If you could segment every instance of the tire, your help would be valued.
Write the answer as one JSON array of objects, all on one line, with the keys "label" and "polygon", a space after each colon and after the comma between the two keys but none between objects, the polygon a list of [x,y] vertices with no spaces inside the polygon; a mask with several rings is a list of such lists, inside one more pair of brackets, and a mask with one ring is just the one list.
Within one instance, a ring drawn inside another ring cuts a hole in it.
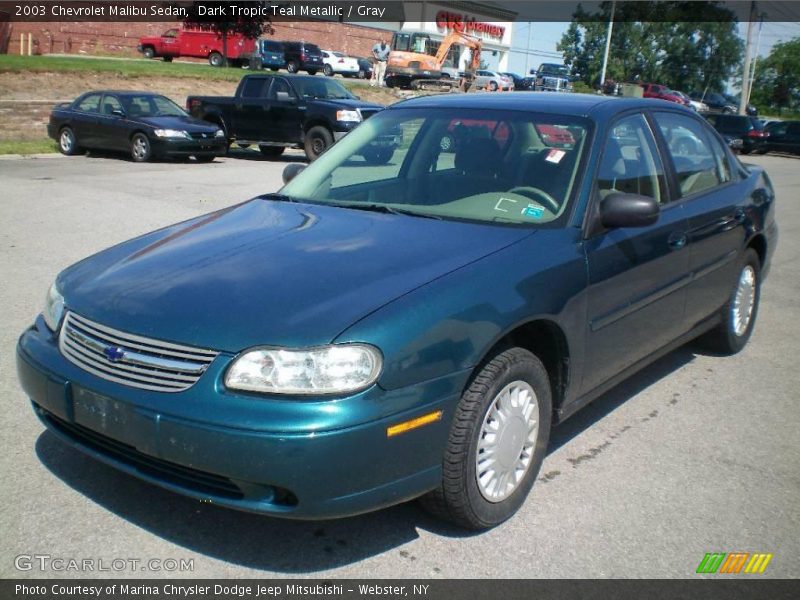
[{"label": "tire", "polygon": [[286,63],[286,68],[288,72],[293,74],[298,72],[298,66],[296,62],[292,60],[291,60]]},{"label": "tire", "polygon": [[741,149],[740,149],[739,153],[743,155],[748,155],[750,154],[752,150],[751,149],[747,149],[743,148]]},{"label": "tire", "polygon": [[170,63],[172,62],[174,57],[170,56],[165,56],[163,57],[162,58],[163,62]]},{"label": "tire", "polygon": [[224,58],[220,53],[216,52],[211,52],[208,57],[209,64],[214,67],[221,67],[224,62]]},{"label": "tire", "polygon": [[80,153],[81,150],[77,143],[77,139],[73,131],[70,127],[63,127],[59,133],[58,146],[61,153],[67,156],[72,156]]},{"label": "tire", "polygon": [[151,47],[145,47],[142,52],[144,57],[148,59],[151,59],[155,57],[155,52],[153,48]]},{"label": "tire", "polygon": [[277,146],[259,145],[259,152],[266,157],[277,157],[282,155],[286,148],[282,146]]},{"label": "tire", "polygon": [[488,86],[490,90],[490,91],[494,92],[498,90],[498,86],[497,82],[493,81],[491,81]]},{"label": "tire", "polygon": [[315,69],[307,69],[307,73],[312,76],[317,74],[318,71]]},{"label": "tire", "polygon": [[323,69],[323,73],[327,76],[329,77],[333,77],[335,75],[331,66],[326,64]]},{"label": "tire", "polygon": [[332,133],[325,126],[313,126],[306,134],[304,144],[305,153],[309,161],[314,161],[332,145],[334,141]]},{"label": "tire", "polygon": [[142,133],[135,133],[131,139],[131,157],[134,162],[149,162],[152,158],[152,150],[150,142],[147,136]]},{"label": "tire", "polygon": [[[730,297],[719,313],[723,321],[714,329],[710,331],[700,338],[701,343],[711,350],[726,355],[733,355],[742,350],[749,340],[755,325],[760,299],[761,277],[760,261],[758,255],[752,248],[748,248],[742,256],[739,262],[736,279]],[[753,282],[748,285],[747,280]],[[747,314],[746,318],[743,313]]]},{"label": "tire", "polygon": [[367,74],[365,70],[361,69],[358,71],[357,78],[360,79],[365,79],[367,76]]},{"label": "tire", "polygon": [[[523,503],[536,478],[544,458],[549,440],[552,406],[550,385],[547,372],[537,357],[523,348],[512,348],[499,353],[489,360],[474,377],[456,408],[442,465],[443,477],[440,486],[421,499],[423,506],[434,515],[465,528],[475,530],[493,527],[511,517]],[[497,438],[501,443],[495,447],[496,462],[478,465],[480,457],[486,457],[492,444],[489,433],[497,427],[497,405],[513,412]],[[504,474],[492,470],[491,464],[506,466],[506,474],[514,478],[515,467],[523,467],[523,472],[517,481],[502,485]],[[527,396],[533,403],[526,418],[521,407],[513,405],[514,391],[521,393],[516,398]]]},{"label": "tire", "polygon": [[195,155],[195,160],[200,163],[209,163],[214,161],[216,157],[217,156],[213,154],[209,154],[207,155]]},{"label": "tire", "polygon": [[383,165],[388,163],[394,155],[394,149],[390,148],[379,148],[377,149],[365,150],[362,155],[366,162],[372,165]]}]

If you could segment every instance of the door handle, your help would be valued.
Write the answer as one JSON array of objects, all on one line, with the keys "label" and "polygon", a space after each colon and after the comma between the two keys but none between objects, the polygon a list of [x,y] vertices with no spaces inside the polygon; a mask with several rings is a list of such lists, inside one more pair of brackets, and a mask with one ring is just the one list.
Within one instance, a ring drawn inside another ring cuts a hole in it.
[{"label": "door handle", "polygon": [[688,235],[684,232],[675,232],[671,234],[668,240],[668,244],[671,250],[677,250],[681,249],[687,245],[688,239]]},{"label": "door handle", "polygon": [[734,214],[734,218],[737,223],[743,223],[746,219],[746,212],[742,209],[740,208],[736,210]]}]

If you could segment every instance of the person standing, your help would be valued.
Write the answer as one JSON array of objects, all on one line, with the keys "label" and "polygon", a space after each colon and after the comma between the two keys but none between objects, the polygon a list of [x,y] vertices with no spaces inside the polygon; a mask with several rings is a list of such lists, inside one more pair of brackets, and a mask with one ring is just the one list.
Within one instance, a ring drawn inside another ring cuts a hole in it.
[{"label": "person standing", "polygon": [[372,53],[375,60],[372,79],[370,85],[374,87],[376,85],[380,87],[385,85],[385,79],[386,67],[390,51],[390,48],[387,44],[384,38],[380,42],[375,44],[372,49]]}]

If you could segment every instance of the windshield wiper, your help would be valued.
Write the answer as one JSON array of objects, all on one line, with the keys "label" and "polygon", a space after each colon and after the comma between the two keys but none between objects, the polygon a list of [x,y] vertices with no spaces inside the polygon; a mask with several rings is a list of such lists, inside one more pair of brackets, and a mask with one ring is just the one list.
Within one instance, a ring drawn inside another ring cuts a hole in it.
[{"label": "windshield wiper", "polygon": [[298,201],[297,199],[284,194],[272,193],[260,195],[260,198],[266,200],[270,200],[282,202],[288,202],[297,203]]},{"label": "windshield wiper", "polygon": [[403,215],[424,218],[439,220],[442,220],[442,217],[428,213],[423,213],[382,204],[367,204],[355,203],[353,204],[336,204],[336,206],[358,210],[368,211],[399,215]]}]

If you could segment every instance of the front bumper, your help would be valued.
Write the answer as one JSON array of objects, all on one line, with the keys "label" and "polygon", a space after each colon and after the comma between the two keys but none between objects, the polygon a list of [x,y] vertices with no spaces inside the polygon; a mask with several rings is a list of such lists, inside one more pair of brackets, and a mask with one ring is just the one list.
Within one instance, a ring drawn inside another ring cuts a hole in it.
[{"label": "front bumper", "polygon": [[[409,500],[435,487],[441,480],[441,462],[453,413],[468,373],[464,372],[388,392],[376,386],[350,397],[323,401],[281,399],[233,394],[221,384],[223,374],[232,357],[220,354],[194,386],[181,393],[161,393],[131,388],[96,377],[67,361],[59,352],[55,340],[40,318],[21,336],[17,349],[18,378],[43,423],[62,440],[114,467],[168,489],[222,506],[291,518],[334,518],[361,513]],[[439,421],[394,437],[387,437],[387,427],[436,410],[444,411]]]},{"label": "front bumper", "polygon": [[154,154],[161,157],[170,156],[190,156],[199,154],[204,155],[212,155],[221,156],[226,153],[227,145],[227,140],[223,138],[210,137],[205,139],[183,139],[155,138],[151,139],[151,144]]}]

